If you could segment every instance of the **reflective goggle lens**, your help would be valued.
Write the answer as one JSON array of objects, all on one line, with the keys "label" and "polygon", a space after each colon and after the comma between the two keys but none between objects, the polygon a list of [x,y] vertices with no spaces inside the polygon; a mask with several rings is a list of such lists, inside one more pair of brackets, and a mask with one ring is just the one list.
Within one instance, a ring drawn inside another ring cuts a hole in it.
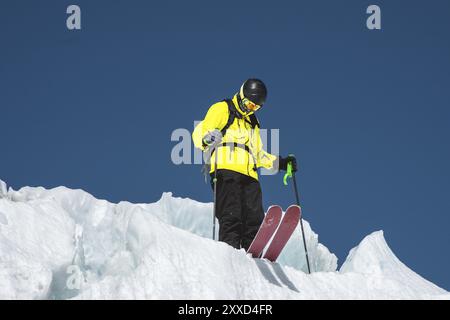
[{"label": "reflective goggle lens", "polygon": [[244,98],[243,101],[244,105],[250,110],[252,111],[256,111],[261,108],[261,106],[254,103],[246,98]]}]

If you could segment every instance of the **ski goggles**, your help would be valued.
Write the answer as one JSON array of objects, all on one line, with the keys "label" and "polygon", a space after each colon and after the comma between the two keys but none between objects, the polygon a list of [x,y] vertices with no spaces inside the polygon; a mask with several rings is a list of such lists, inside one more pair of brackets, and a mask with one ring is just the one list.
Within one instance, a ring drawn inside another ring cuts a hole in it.
[{"label": "ski goggles", "polygon": [[254,112],[260,109],[261,107],[261,105],[258,105],[249,100],[250,99],[245,98],[241,100],[243,101],[242,102],[246,108],[250,109],[249,110]]}]

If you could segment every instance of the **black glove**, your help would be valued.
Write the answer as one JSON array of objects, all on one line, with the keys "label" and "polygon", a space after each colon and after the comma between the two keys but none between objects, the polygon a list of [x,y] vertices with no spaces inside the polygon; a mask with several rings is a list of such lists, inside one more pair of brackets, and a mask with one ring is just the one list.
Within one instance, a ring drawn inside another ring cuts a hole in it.
[{"label": "black glove", "polygon": [[279,170],[287,171],[287,167],[289,162],[291,162],[292,166],[292,170],[293,172],[297,172],[297,162],[295,156],[291,155],[287,156],[289,157],[284,158],[280,156],[279,159]]}]

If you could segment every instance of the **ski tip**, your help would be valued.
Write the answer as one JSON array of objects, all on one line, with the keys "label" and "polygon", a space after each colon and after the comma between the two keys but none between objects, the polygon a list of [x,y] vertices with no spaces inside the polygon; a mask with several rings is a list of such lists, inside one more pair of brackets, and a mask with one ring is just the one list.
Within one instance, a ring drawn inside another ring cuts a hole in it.
[{"label": "ski tip", "polygon": [[266,212],[265,211],[265,215],[267,215],[269,213],[273,215],[275,214],[276,215],[281,215],[283,211],[281,207],[282,206],[275,205],[274,206],[270,206]]},{"label": "ski tip", "polygon": [[291,205],[287,208],[286,212],[294,211],[299,213],[300,216],[302,216],[302,211],[300,206],[298,205]]}]

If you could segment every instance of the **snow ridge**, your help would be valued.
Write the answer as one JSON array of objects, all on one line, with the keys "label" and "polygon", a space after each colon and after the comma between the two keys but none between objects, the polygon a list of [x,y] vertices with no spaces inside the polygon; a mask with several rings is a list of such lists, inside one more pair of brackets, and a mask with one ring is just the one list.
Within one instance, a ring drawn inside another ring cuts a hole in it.
[{"label": "snow ridge", "polygon": [[125,201],[115,204],[94,197],[87,192],[60,187],[52,189],[25,187],[17,191],[6,189],[6,184],[0,180],[0,299],[449,299],[449,293],[419,276],[398,260],[386,244],[382,231],[371,234],[352,250],[340,270],[336,271],[338,258],[319,242],[317,234],[312,231],[309,223],[304,221],[308,249],[314,273],[310,275],[305,274],[304,252],[302,250],[300,229],[296,231],[276,264],[252,258],[242,250],[236,250],[223,243],[211,240],[212,221],[212,204],[174,197],[169,193],[164,193],[158,202],[147,204],[133,204]]}]

